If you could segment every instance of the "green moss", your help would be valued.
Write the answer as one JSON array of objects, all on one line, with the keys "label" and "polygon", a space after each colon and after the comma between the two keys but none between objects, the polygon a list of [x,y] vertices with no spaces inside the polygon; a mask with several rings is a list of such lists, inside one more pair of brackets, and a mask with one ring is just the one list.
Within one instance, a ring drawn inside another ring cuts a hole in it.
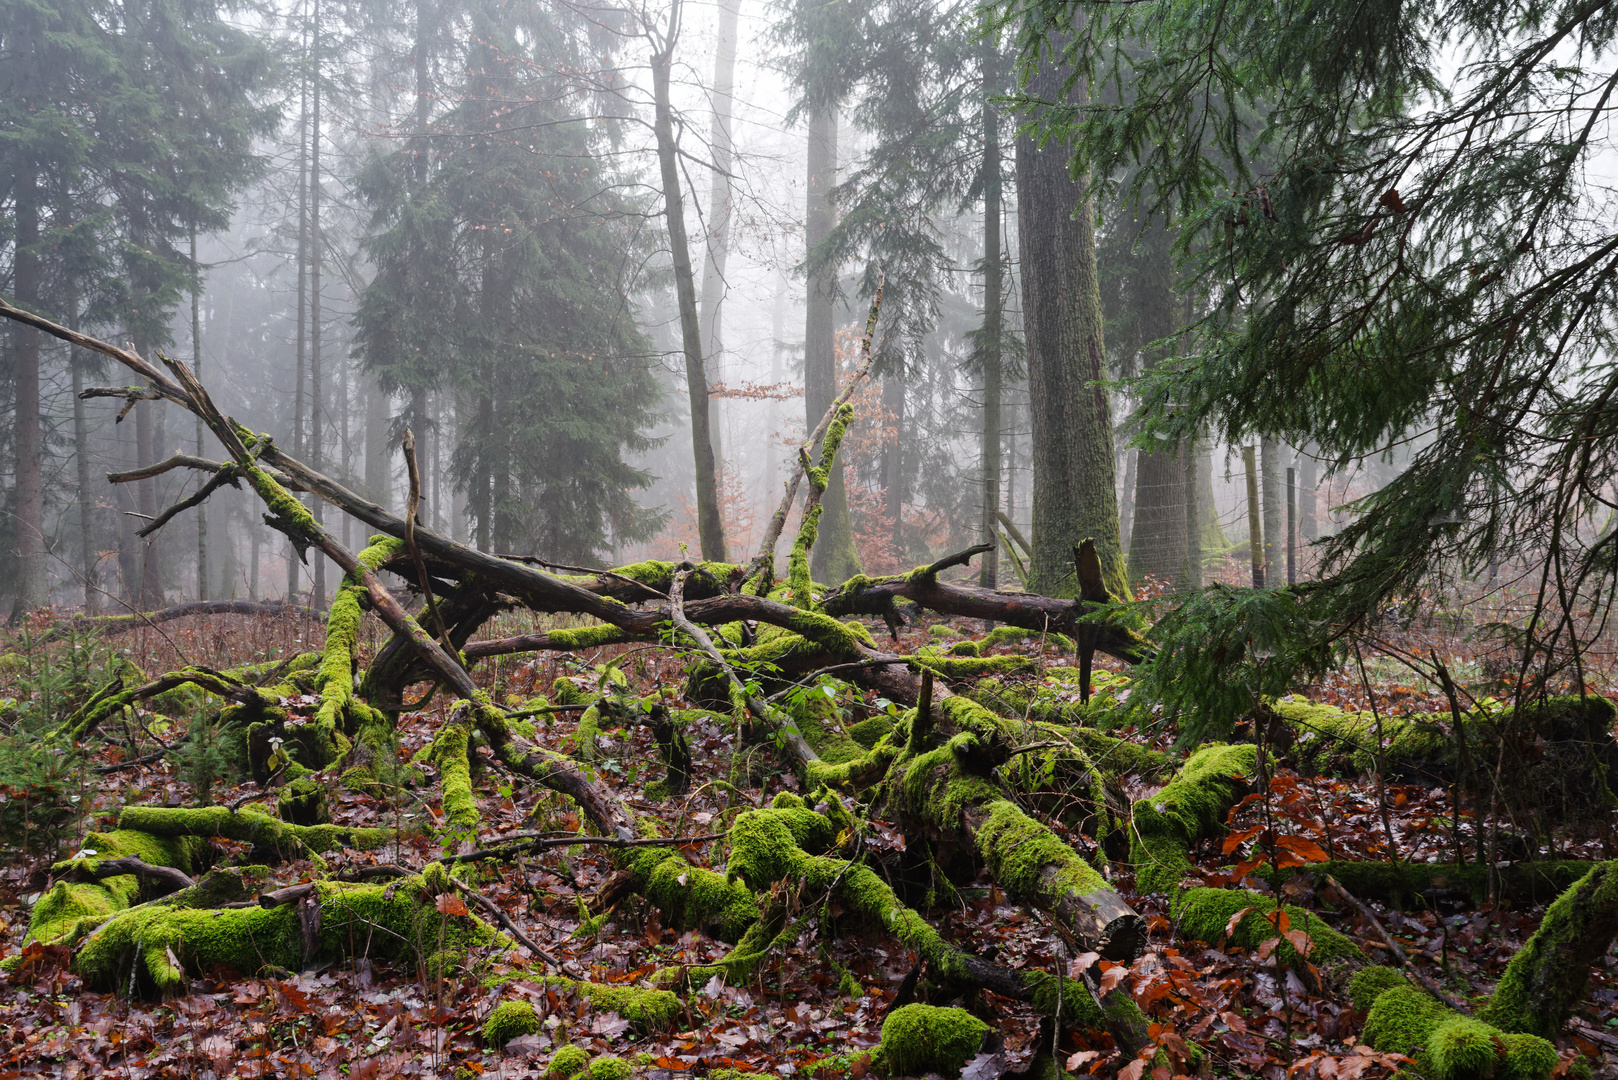
[{"label": "green moss", "polygon": [[545,1071],[545,1075],[569,1080],[583,1072],[589,1063],[589,1053],[581,1047],[569,1045],[560,1048],[554,1053]]},{"label": "green moss", "polygon": [[960,637],[960,631],[956,628],[947,624],[938,623],[929,627],[929,636],[933,641],[950,640]]},{"label": "green moss", "polygon": [[[1268,916],[1276,910],[1276,899],[1241,889],[1192,888],[1177,893],[1170,910],[1183,936],[1215,945],[1226,937],[1226,928],[1237,913],[1249,908],[1229,936],[1231,944],[1251,950],[1279,935]],[[1293,905],[1282,905],[1291,930],[1302,930],[1313,944],[1306,961],[1284,938],[1275,950],[1285,963],[1301,973],[1307,973],[1309,962],[1317,966],[1329,984],[1344,982],[1350,968],[1357,971],[1365,959],[1354,941],[1334,929],[1314,913]]]},{"label": "green moss", "polygon": [[49,943],[74,940],[88,928],[82,923],[97,924],[130,905],[128,897],[115,895],[112,890],[99,884],[58,882],[36,901],[31,913],[29,930],[25,940]]},{"label": "green moss", "polygon": [[792,699],[787,711],[802,737],[822,760],[833,765],[864,758],[868,752],[842,728],[839,705],[817,689]]},{"label": "green moss", "polygon": [[[1002,799],[987,804],[989,817],[977,830],[973,841],[998,882],[1025,899],[1039,897],[1053,902],[1069,896],[1080,897],[1108,887],[1104,878],[1046,826],[1027,816],[1014,803]],[[1051,879],[1045,880],[1042,875],[1048,866],[1057,870]]]},{"label": "green moss", "polygon": [[322,853],[349,847],[368,849],[380,847],[394,836],[390,830],[324,825],[305,827],[285,823],[261,811],[248,807],[233,811],[227,807],[173,808],[126,806],[120,814],[119,828],[149,833],[161,837],[219,837],[251,843],[280,859],[294,858],[309,852]]},{"label": "green moss", "polygon": [[464,725],[452,722],[439,729],[425,755],[430,760],[436,762],[439,768],[442,809],[446,825],[458,830],[469,832],[476,829],[479,819],[478,805],[471,784],[469,751],[470,733]]},{"label": "green moss", "polygon": [[867,750],[874,748],[880,740],[895,730],[892,718],[886,715],[876,715],[855,724],[848,728],[848,734],[856,743]]},{"label": "green moss", "polygon": [[589,1080],[630,1080],[633,1072],[630,1063],[614,1056],[602,1055],[591,1060],[587,1069]]},{"label": "green moss", "polygon": [[1171,892],[1191,870],[1190,848],[1201,840],[1221,835],[1228,812],[1246,791],[1256,767],[1256,747],[1213,745],[1196,752],[1171,782],[1154,795],[1133,804],[1130,857],[1137,870],[1137,887],[1143,892]]},{"label": "green moss", "polygon": [[731,853],[728,868],[729,877],[740,879],[755,889],[764,890],[776,882],[799,872],[806,852],[822,852],[830,848],[836,837],[836,829],[827,818],[811,810],[799,808],[765,809],[739,814],[730,830]]},{"label": "green moss", "polygon": [[1355,973],[1350,983],[1349,995],[1355,1007],[1363,1011],[1368,1011],[1378,997],[1386,990],[1410,985],[1408,980],[1400,971],[1381,965],[1370,965]]},{"label": "green moss", "polygon": [[[96,882],[58,881],[32,908],[27,939],[45,942],[72,941],[110,916],[138,902],[142,884],[134,875],[119,875]],[[88,833],[76,857],[53,865],[52,875],[61,879],[92,871],[104,860],[133,857],[156,866],[169,866],[193,874],[207,845],[206,839],[189,837],[163,837],[127,829]]]},{"label": "green moss", "polygon": [[1036,670],[1037,664],[1032,658],[1008,654],[984,657],[974,656],[951,656],[947,657],[921,650],[911,658],[912,664],[919,669],[931,670],[949,679],[964,679],[992,675],[1011,675]]},{"label": "green moss", "polygon": [[513,1039],[525,1035],[537,1033],[542,1030],[542,1024],[533,1006],[525,1001],[508,1001],[500,1003],[490,1014],[483,1028],[483,1039],[485,1047],[502,1048]]},{"label": "green moss", "polygon": [[330,824],[331,820],[325,785],[305,777],[300,777],[283,786],[277,794],[277,811],[282,820],[296,825],[307,826]]},{"label": "green moss", "polygon": [[969,641],[957,641],[950,645],[948,651],[949,655],[959,657],[981,657],[981,650],[978,642],[967,640]]},{"label": "green moss", "polygon": [[588,705],[594,700],[592,696],[581,690],[577,684],[570,678],[563,676],[556,679],[553,684],[552,691],[552,696],[557,705],[570,706]]},{"label": "green moss", "polygon": [[918,1003],[907,1005],[892,1011],[883,1023],[881,1051],[889,1072],[900,1075],[920,1075],[924,1073],[937,1073],[947,1076],[958,1075],[963,1065],[978,1052],[989,1029],[988,1025],[963,1009],[936,1007]]},{"label": "green moss", "polygon": [[1568,1014],[1583,996],[1592,962],[1609,950],[1613,937],[1614,912],[1618,912],[1618,860],[1597,864],[1586,876],[1563,892],[1547,909],[1539,927],[1508,964],[1488,1004],[1479,1013],[1479,1017],[1505,1030],[1554,1037]]},{"label": "green moss", "polygon": [[1405,1054],[1414,1058],[1419,1072],[1433,1080],[1547,1080],[1559,1059],[1553,1044],[1534,1035],[1508,1034],[1478,1019],[1462,1016],[1411,985],[1386,988],[1373,1002],[1363,1032],[1363,1040],[1379,1051]]},{"label": "green moss", "polygon": [[706,929],[723,941],[736,942],[758,918],[759,913],[754,893],[740,882],[714,871],[693,866],[684,858],[665,849],[653,847],[630,848],[621,865],[631,873],[637,893],[659,908],[665,925],[678,930]]},{"label": "green moss", "polygon": [[546,632],[547,640],[561,648],[569,650],[583,650],[621,643],[631,640],[630,636],[620,629],[609,624],[600,624],[582,627],[553,629]]},{"label": "green moss", "polygon": [[321,912],[314,952],[306,957],[297,905],[198,910],[145,905],[115,916],[88,937],[74,959],[74,970],[97,990],[124,989],[133,981],[164,994],[183,991],[187,971],[175,966],[174,958],[191,971],[208,971],[220,963],[250,975],[266,968],[298,969],[313,961],[368,955],[378,959],[424,960],[428,976],[449,971],[474,947],[512,943],[475,916],[449,916],[439,913],[433,899],[449,885],[441,867],[432,863],[422,875],[383,886],[322,882],[315,886]]}]

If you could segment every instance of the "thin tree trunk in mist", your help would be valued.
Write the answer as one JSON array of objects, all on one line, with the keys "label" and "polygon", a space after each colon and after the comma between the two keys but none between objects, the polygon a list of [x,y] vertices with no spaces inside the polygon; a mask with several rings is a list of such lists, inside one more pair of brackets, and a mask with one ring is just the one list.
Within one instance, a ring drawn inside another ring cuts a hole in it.
[{"label": "thin tree trunk in mist", "polygon": [[894,430],[894,438],[885,448],[883,454],[884,515],[890,523],[891,540],[896,553],[902,553],[902,510],[905,496],[902,453],[906,389],[902,372],[890,372],[882,381],[882,410],[890,417]]},{"label": "thin tree trunk in mist", "polygon": [[[306,352],[307,275],[308,253],[308,185],[307,136],[308,122],[308,78],[306,66],[302,73],[300,91],[298,166],[298,219],[295,353],[294,406],[292,440],[295,456],[302,458],[308,455],[304,440],[304,387]],[[287,569],[286,599],[290,603],[295,599],[299,582],[299,557],[289,540],[286,547]]]},{"label": "thin tree trunk in mist", "polygon": [[[713,112],[710,140],[714,174],[706,236],[707,253],[701,290],[699,326],[706,372],[711,382],[724,382],[726,365],[722,336],[722,308],[732,211],[731,167],[733,154],[732,137],[733,92],[740,0],[720,0],[718,34],[712,90]],[[710,425],[716,468],[722,472],[724,461],[720,398],[709,398]]]},{"label": "thin tree trunk in mist", "polygon": [[[130,603],[139,603],[140,563],[133,514],[138,508],[138,484],[111,485],[115,510],[114,529],[117,540],[117,555],[121,596]],[[130,425],[116,425],[113,435],[118,451],[118,458],[124,469],[137,467],[140,456],[138,432],[130,432]]]},{"label": "thin tree trunk in mist", "polygon": [[[776,443],[776,429],[779,419],[778,403],[772,399],[766,399],[764,494],[763,504],[766,510],[779,499],[782,482],[777,474],[779,453]],[[784,340],[788,297],[786,276],[778,272],[773,309],[770,386],[779,387],[784,377],[783,364]]]},{"label": "thin tree trunk in mist", "polygon": [[390,460],[388,434],[391,421],[389,396],[383,393],[372,378],[362,375],[365,401],[365,438],[364,449],[365,463],[364,482],[367,493],[375,501],[384,506],[390,505]]},{"label": "thin tree trunk in mist", "polygon": [[[323,472],[323,402],[321,276],[323,256],[320,217],[321,175],[320,159],[321,141],[321,33],[319,0],[313,0],[313,54],[310,177],[310,452],[312,468]],[[324,610],[326,600],[326,557],[318,554],[314,561],[314,582],[311,606],[316,611]],[[310,500],[313,519],[317,525],[323,524],[324,500],[311,496]]]},{"label": "thin tree trunk in mist", "polygon": [[1202,516],[1199,483],[1199,441],[1193,433],[1183,445],[1186,553],[1186,568],[1182,586],[1193,591],[1202,588]]},{"label": "thin tree trunk in mist", "polygon": [[[807,284],[805,350],[805,395],[807,430],[813,431],[837,396],[836,319],[834,304],[835,268],[822,267],[810,273]],[[837,119],[834,107],[816,107],[809,121],[807,164],[806,251],[810,258],[835,225],[830,192],[835,185],[837,164]],[[823,508],[811,561],[814,579],[828,583],[840,582],[860,572],[859,556],[853,542],[844,477],[844,461],[840,454],[833,463],[830,480],[821,502]]]},{"label": "thin tree trunk in mist", "polygon": [[1122,452],[1124,460],[1124,471],[1120,499],[1120,540],[1122,550],[1129,551],[1133,542],[1133,530],[1135,519],[1135,501],[1137,482],[1137,472],[1139,455],[1135,448],[1127,447]]},{"label": "thin tree trunk in mist", "polygon": [[681,9],[678,0],[671,8],[667,38],[662,48],[653,52],[651,65],[654,91],[654,124],[680,318],[692,428],[699,540],[703,560],[725,561],[725,543],[719,501],[716,464],[710,422],[708,384],[704,366],[702,336],[684,215],[670,97],[672,55],[678,36]]},{"label": "thin tree trunk in mist", "polygon": [[[196,508],[197,546],[197,597],[199,601],[208,600],[207,518],[205,501]],[[193,284],[191,300],[191,320],[193,351],[193,371],[199,381],[203,379],[203,367],[200,308],[200,274],[199,280]],[[205,447],[203,421],[199,414],[195,420],[194,442],[196,455],[202,457]],[[196,232],[194,226],[190,231],[190,257],[194,273],[198,270]]]},{"label": "thin tree trunk in mist", "polygon": [[[1074,549],[1086,538],[1094,540],[1107,586],[1119,595],[1125,592],[1110,401],[1105,386],[1105,357],[1096,262],[1093,203],[1088,185],[1074,180],[1068,170],[1069,148],[1064,144],[1038,145],[1031,137],[1021,136],[1016,149],[1021,274],[1029,376],[1033,457],[1033,550],[1029,589],[1051,595],[1075,595],[1078,580],[1073,572]],[[1031,96],[1056,100],[1068,73],[1056,62],[1048,59],[1028,85]],[[1049,43],[1050,56],[1059,56],[1063,41]]]},{"label": "thin tree trunk in mist", "polygon": [[[140,555],[137,590],[138,603],[143,610],[154,610],[162,606],[165,592],[162,577],[161,549],[153,538],[140,538],[131,533],[131,540],[139,545]],[[161,418],[154,402],[143,400],[136,404],[136,466],[142,468],[161,460],[163,439],[159,430]],[[137,482],[138,510],[148,521],[158,514],[157,479],[150,477]],[[146,343],[136,337],[134,351],[145,357],[150,351]]]},{"label": "thin tree trunk in mist", "polygon": [[1311,441],[1303,447],[1298,456],[1300,482],[1300,529],[1302,537],[1306,542],[1316,540],[1319,534],[1317,517],[1318,513],[1316,491],[1318,480],[1318,462],[1314,455],[1318,447]]},{"label": "thin tree trunk in mist", "polygon": [[1281,572],[1284,558],[1283,535],[1283,517],[1284,497],[1282,489],[1283,464],[1281,447],[1273,438],[1263,438],[1260,444],[1260,468],[1263,541],[1263,561],[1266,586],[1280,585],[1283,580]]},{"label": "thin tree trunk in mist", "polygon": [[983,423],[981,450],[983,481],[981,510],[980,541],[990,546],[981,556],[979,582],[981,588],[997,587],[999,546],[996,540],[1001,488],[1002,362],[1000,343],[1003,319],[1002,305],[1001,222],[1003,216],[998,111],[991,98],[997,83],[998,44],[990,37],[982,44],[985,91],[982,115],[984,150],[982,169],[984,184],[984,310],[981,351],[984,380]]},{"label": "thin tree trunk in mist", "polygon": [[443,529],[443,517],[440,512],[441,478],[441,433],[444,421],[444,396],[441,391],[433,396],[434,412],[433,422],[428,431],[428,466],[430,474],[430,517],[434,530]]},{"label": "thin tree trunk in mist", "polygon": [[[13,363],[15,392],[16,522],[17,589],[10,618],[14,622],[48,602],[44,561],[42,447],[40,417],[40,339],[37,330],[14,323]],[[31,159],[25,154],[13,186],[16,211],[16,250],[13,267],[13,287],[18,305],[29,310],[38,310],[40,277],[37,251],[39,219],[35,170]],[[31,63],[31,34],[25,30],[19,47],[25,63]]]},{"label": "thin tree trunk in mist", "polygon": [[[100,607],[98,572],[99,557],[97,538],[94,491],[90,474],[90,438],[85,402],[79,397],[84,388],[83,353],[70,345],[68,357],[72,392],[78,517],[81,539],[85,614],[95,615]],[[79,304],[76,296],[68,302],[67,324],[71,330],[79,330]]]}]

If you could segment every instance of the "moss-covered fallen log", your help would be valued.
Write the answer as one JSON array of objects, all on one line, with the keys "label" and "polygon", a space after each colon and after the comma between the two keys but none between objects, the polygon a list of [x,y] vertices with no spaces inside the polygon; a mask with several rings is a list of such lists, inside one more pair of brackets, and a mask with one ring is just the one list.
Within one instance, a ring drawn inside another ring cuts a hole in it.
[{"label": "moss-covered fallen log", "polygon": [[1466,899],[1480,904],[1488,900],[1491,893],[1523,904],[1549,903],[1589,872],[1597,863],[1581,860],[1551,860],[1515,863],[1493,868],[1478,864],[1343,861],[1333,860],[1307,866],[1295,871],[1282,871],[1283,877],[1296,873],[1312,875],[1315,881],[1323,884],[1328,876],[1335,878],[1361,899],[1374,899],[1398,907],[1444,899]]},{"label": "moss-covered fallen log", "polygon": [[942,720],[938,727],[912,731],[907,748],[889,769],[887,785],[902,819],[912,821],[939,840],[961,839],[1015,896],[1050,910],[1074,936],[1110,959],[1131,960],[1143,943],[1143,923],[1139,916],[1091,865],[1044,825],[1025,815],[994,777],[994,770],[1010,757],[1003,720],[965,697],[949,696],[931,704]]},{"label": "moss-covered fallen log", "polygon": [[1136,867],[1137,887],[1144,892],[1172,892],[1193,869],[1190,852],[1198,842],[1224,835],[1226,820],[1231,810],[1251,788],[1257,765],[1256,747],[1215,745],[1198,750],[1167,785],[1154,795],[1135,802],[1130,827],[1130,858]]},{"label": "moss-covered fallen log", "polygon": [[1612,799],[1612,769],[1618,766],[1618,743],[1614,742],[1613,727],[1618,711],[1605,697],[1562,696],[1505,707],[1483,708],[1462,714],[1460,723],[1464,749],[1457,740],[1452,713],[1381,715],[1380,722],[1369,712],[1347,713],[1333,706],[1286,698],[1268,706],[1291,733],[1290,746],[1277,745],[1283,760],[1305,775],[1361,775],[1379,770],[1387,780],[1459,782],[1465,789],[1488,796],[1499,760],[1502,793],[1530,798],[1538,805],[1580,809],[1605,808]]},{"label": "moss-covered fallen log", "polygon": [[264,970],[294,972],[318,961],[364,957],[409,960],[430,976],[462,967],[470,950],[488,946],[510,947],[511,941],[475,916],[448,914],[436,902],[436,897],[455,891],[441,867],[433,863],[419,876],[382,885],[317,882],[307,904],[204,909],[157,906],[137,908],[115,915],[87,937],[74,956],[73,967],[91,987],[105,991],[135,986],[164,995],[184,992],[190,973],[204,973],[222,964],[248,975]]},{"label": "moss-covered fallen log", "polygon": [[1551,904],[1534,934],[1508,964],[1487,1006],[1479,1012],[1480,1018],[1505,1029],[1555,1037],[1586,990],[1592,963],[1607,954],[1618,932],[1618,860],[1598,863]]}]

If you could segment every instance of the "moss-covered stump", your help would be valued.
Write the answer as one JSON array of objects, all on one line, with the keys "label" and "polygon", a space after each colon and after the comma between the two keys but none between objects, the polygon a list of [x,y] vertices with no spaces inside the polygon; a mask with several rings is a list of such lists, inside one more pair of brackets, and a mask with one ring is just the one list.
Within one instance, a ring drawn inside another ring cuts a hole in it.
[{"label": "moss-covered stump", "polygon": [[277,813],[283,821],[295,825],[308,827],[331,824],[331,816],[325,785],[308,777],[300,777],[283,786],[277,794]]},{"label": "moss-covered stump", "polygon": [[883,1024],[879,1063],[888,1073],[896,1075],[918,1075],[936,1073],[945,1076],[957,1076],[966,1062],[977,1054],[989,1029],[988,1025],[963,1009],[935,1007],[923,1004],[911,1004],[896,1009],[888,1015]]},{"label": "moss-covered stump", "polygon": [[1550,1042],[1535,1035],[1506,1032],[1480,1019],[1463,1016],[1411,985],[1394,985],[1376,995],[1363,1030],[1363,1040],[1379,1051],[1405,1054],[1415,1059],[1418,1073],[1433,1080],[1547,1080],[1558,1063],[1557,1051]]},{"label": "moss-covered stump", "polygon": [[[109,991],[131,988],[167,995],[184,992],[188,973],[206,972],[221,964],[250,976],[264,969],[296,971],[313,962],[361,957],[415,961],[430,977],[461,965],[469,949],[495,945],[510,947],[510,940],[476,917],[440,913],[434,899],[452,888],[442,867],[432,863],[421,875],[385,885],[359,885],[334,882],[316,882],[314,894],[319,920],[305,920],[297,904],[269,908],[189,909],[153,905],[134,908],[113,917],[84,939],[72,967],[94,990]],[[306,941],[306,926],[314,929]]]},{"label": "moss-covered stump", "polygon": [[1230,810],[1248,790],[1257,765],[1256,747],[1212,745],[1195,752],[1171,782],[1152,796],[1136,801],[1132,814],[1130,859],[1136,866],[1138,888],[1143,892],[1171,892],[1193,869],[1189,850],[1200,841],[1221,835]]},{"label": "moss-covered stump", "polygon": [[1529,1033],[1553,1038],[1584,994],[1592,962],[1606,955],[1618,931],[1618,861],[1601,862],[1550,905],[1538,929],[1508,965],[1480,1018],[1508,1031]]},{"label": "moss-covered stump", "polygon": [[483,1027],[483,1039],[485,1047],[502,1048],[512,1040],[521,1036],[536,1033],[542,1030],[542,1024],[532,1004],[525,1001],[507,1001],[499,1004],[490,1014]]},{"label": "moss-covered stump", "polygon": [[227,807],[173,808],[126,806],[119,817],[119,829],[139,831],[160,837],[216,837],[252,843],[256,853],[261,853],[275,861],[345,848],[373,849],[386,843],[393,835],[390,830],[329,825],[302,826],[284,822],[251,806],[233,810]]}]

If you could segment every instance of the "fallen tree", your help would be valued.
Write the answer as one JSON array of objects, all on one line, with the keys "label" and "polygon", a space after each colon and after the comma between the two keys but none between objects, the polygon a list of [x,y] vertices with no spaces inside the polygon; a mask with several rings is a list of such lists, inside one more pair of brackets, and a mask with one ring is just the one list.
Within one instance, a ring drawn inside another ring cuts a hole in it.
[{"label": "fallen tree", "polygon": [[[53,867],[54,882],[30,915],[32,940],[75,947],[73,968],[95,987],[172,995],[218,963],[249,973],[366,956],[414,963],[422,972],[475,971],[522,945],[540,982],[612,1006],[636,1024],[668,1026],[681,994],[712,981],[746,984],[809,921],[877,929],[911,954],[939,1001],[998,994],[1129,1058],[1179,1054],[1139,1009],[1127,981],[1104,977],[1100,963],[1128,968],[1144,951],[1149,923],[1104,871],[1108,855],[1131,868],[1139,894],[1166,893],[1177,933],[1197,941],[1264,947],[1319,993],[1351,999],[1370,1013],[1365,1039],[1379,1051],[1413,1056],[1435,1078],[1547,1077],[1558,1060],[1549,1042],[1614,928],[1610,863],[1552,880],[1563,890],[1534,943],[1475,1017],[1376,964],[1325,915],[1250,889],[1198,886],[1194,850],[1225,835],[1232,808],[1261,787],[1268,752],[1323,771],[1363,771],[1366,722],[1289,702],[1273,706],[1291,741],[1202,748],[1183,763],[1106,730],[1117,677],[1097,678],[1095,652],[1135,664],[1152,650],[1102,583],[1093,545],[1075,550],[1076,598],[1045,597],[955,585],[941,577],[982,549],[971,549],[900,574],[825,585],[808,576],[821,498],[853,411],[844,401],[826,416],[820,462],[799,457],[808,505],[780,580],[772,537],[748,564],[649,562],[594,570],[478,551],[418,525],[413,503],[400,515],[362,498],[221,414],[186,365],[164,358],[167,375],[137,355],[2,306],[4,314],[117,360],[149,383],[135,391],[194,412],[224,448],[221,462],[183,455],[160,466],[206,474],[203,491],[244,481],[265,504],[267,524],[343,568],[320,652],[222,672],[195,666],[99,689],[54,731],[61,744],[90,743],[123,713],[184,687],[195,691],[265,797],[238,807],[126,808],[115,831],[90,834],[78,856]],[[632,895],[656,911],[660,927],[704,932],[730,947],[716,962],[658,969],[645,987],[606,987],[562,968],[453,871],[458,859],[515,858],[524,842],[481,847],[476,774],[489,767],[568,799],[585,831],[570,840],[607,845],[616,872],[600,887],[586,926]],[[730,855],[722,871],[705,866],[640,803],[603,784],[592,768],[602,732],[648,726],[665,770],[648,797],[680,798],[698,782],[684,728],[714,718],[751,740],[801,792],[747,808],[723,829]],[[325,791],[339,783],[364,792],[397,763],[396,723],[438,694],[449,700],[431,739],[405,767],[434,774],[446,857],[409,871],[389,863],[361,881],[325,866],[332,850],[397,843],[396,835],[332,826]],[[936,928],[906,875],[920,864],[946,882],[983,881],[1041,912],[1075,955],[1094,955],[1096,967],[1015,968],[964,950]],[[610,657],[589,687],[563,677],[543,696],[497,702],[474,678],[480,662],[525,653],[605,654],[631,645],[686,653],[686,708],[672,708],[659,692],[638,698]],[[1508,730],[1582,746],[1600,766],[1602,707],[1583,702],[1508,721],[1484,713],[1454,729],[1413,718],[1379,732],[1374,764],[1439,770]],[[922,611],[1001,624],[982,639],[893,651],[878,644]],[[1344,886],[1390,897],[1476,888],[1472,875],[1406,868],[1381,891],[1346,866],[1331,867]],[[816,688],[830,679],[880,695],[889,708],[851,726]],[[352,553],[293,494],[317,497],[379,532]],[[541,632],[479,638],[494,615],[518,609],[588,621]],[[908,838],[896,856],[875,855],[867,844],[876,812],[891,814]],[[1070,649],[1076,666],[1048,674],[1039,655],[993,653],[1011,641]],[[542,744],[533,719],[568,716],[572,749]],[[358,643],[371,615],[392,635],[363,668]],[[498,1043],[530,1030],[530,1014],[507,1008],[489,1038]],[[311,880],[272,889],[280,865],[302,858],[315,867]],[[1167,777],[1167,783],[1131,804],[1119,791]],[[222,862],[209,845],[219,836],[247,847]],[[1046,677],[1009,687],[986,676]],[[502,926],[479,920],[467,899]]]}]

